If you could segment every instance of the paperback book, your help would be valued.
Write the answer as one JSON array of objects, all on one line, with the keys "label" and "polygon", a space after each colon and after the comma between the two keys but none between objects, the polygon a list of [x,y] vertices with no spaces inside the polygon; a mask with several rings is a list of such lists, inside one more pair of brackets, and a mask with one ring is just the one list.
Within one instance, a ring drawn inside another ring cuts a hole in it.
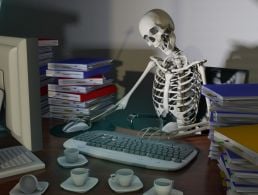
[{"label": "paperback book", "polygon": [[104,74],[110,71],[111,69],[111,65],[107,65],[105,66],[93,69],[86,71],[77,71],[59,70],[49,70],[51,69],[46,70],[46,76],[51,77],[56,77],[69,78],[73,78],[82,79],[92,77],[97,75]]},{"label": "paperback book", "polygon": [[67,93],[51,91],[48,91],[48,97],[53,98],[57,98],[69,100],[77,101],[81,102],[93,99],[95,98],[104,96],[109,95],[116,93],[117,89],[115,85],[110,85],[105,87],[104,87],[90,92],[85,94],[79,94]]},{"label": "paperback book", "polygon": [[67,59],[59,61],[52,62],[48,63],[48,69],[57,70],[71,70],[86,71],[97,68],[105,66],[111,64],[113,60],[109,58],[75,58],[71,59]]},{"label": "paperback book", "polygon": [[208,98],[212,101],[218,102],[222,105],[224,101],[230,101],[249,100],[249,102],[256,101],[258,100],[258,84],[207,84],[202,86],[202,94]]},{"label": "paperback book", "polygon": [[82,108],[87,108],[97,104],[101,104],[105,102],[114,102],[115,98],[115,96],[113,95],[109,95],[101,97],[100,97],[89,100],[82,102],[75,101],[63,99],[53,98],[48,98],[48,103],[51,105],[66,106]]},{"label": "paperback book", "polygon": [[63,86],[87,86],[98,85],[102,85],[110,83],[114,80],[113,79],[109,79],[105,77],[101,76],[103,77],[94,77],[82,79],[58,79],[58,85]]},{"label": "paperback book", "polygon": [[104,83],[100,85],[92,85],[82,86],[66,85],[50,84],[48,84],[48,90],[53,91],[61,92],[74,93],[87,93],[89,92],[103,87],[112,84],[112,79],[110,79]]}]

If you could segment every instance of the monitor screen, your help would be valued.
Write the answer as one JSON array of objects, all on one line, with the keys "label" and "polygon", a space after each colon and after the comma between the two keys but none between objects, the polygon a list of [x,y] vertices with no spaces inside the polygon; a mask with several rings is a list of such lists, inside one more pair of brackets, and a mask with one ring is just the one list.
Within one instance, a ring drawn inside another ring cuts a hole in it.
[{"label": "monitor screen", "polygon": [[0,36],[0,88],[4,90],[4,103],[1,109],[5,109],[5,122],[6,128],[10,131],[11,135],[27,148],[33,151],[40,150],[42,147],[42,129],[40,111],[40,95],[39,72],[37,62],[37,39]]}]

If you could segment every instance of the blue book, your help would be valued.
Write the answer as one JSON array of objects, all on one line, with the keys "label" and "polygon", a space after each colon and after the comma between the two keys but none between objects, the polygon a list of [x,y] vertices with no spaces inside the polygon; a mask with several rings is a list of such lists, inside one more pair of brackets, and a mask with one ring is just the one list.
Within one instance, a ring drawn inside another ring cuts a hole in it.
[{"label": "blue book", "polygon": [[51,77],[71,78],[78,79],[83,79],[92,77],[104,74],[110,71],[111,69],[111,65],[108,65],[101,67],[86,71],[77,71],[59,70],[46,70],[46,76]]},{"label": "blue book", "polygon": [[59,70],[71,70],[86,71],[99,67],[105,66],[112,63],[113,60],[109,58],[74,58],[70,59],[67,59],[48,63],[48,69]]},{"label": "blue book", "polygon": [[256,84],[207,84],[202,86],[202,94],[211,100],[217,102],[230,101],[235,100],[233,101],[252,100],[258,101],[258,83]]}]

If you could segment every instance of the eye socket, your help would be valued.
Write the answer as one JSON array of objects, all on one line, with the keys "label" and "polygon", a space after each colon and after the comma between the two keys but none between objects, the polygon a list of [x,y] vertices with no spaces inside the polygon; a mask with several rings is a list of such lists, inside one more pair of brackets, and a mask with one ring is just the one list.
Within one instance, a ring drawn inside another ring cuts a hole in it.
[{"label": "eye socket", "polygon": [[158,28],[157,27],[153,27],[148,31],[153,35],[156,35],[154,34],[158,33]]}]

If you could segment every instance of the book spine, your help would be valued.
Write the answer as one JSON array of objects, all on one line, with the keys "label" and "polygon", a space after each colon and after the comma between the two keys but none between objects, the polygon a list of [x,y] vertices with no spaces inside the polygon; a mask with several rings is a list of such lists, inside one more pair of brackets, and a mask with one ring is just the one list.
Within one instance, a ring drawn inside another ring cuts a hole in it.
[{"label": "book spine", "polygon": [[64,99],[68,100],[79,101],[81,102],[89,100],[100,97],[112,94],[116,92],[117,90],[117,89],[114,85],[110,85],[90,92],[85,94],[75,94],[59,92],[52,91],[48,91],[48,97]]},{"label": "book spine", "polygon": [[81,99],[80,95],[76,94],[72,94],[59,92],[52,91],[48,91],[48,97],[52,98],[56,98],[68,100],[77,101],[81,101]]},{"label": "book spine", "polygon": [[84,101],[100,97],[106,96],[111,94],[116,93],[117,89],[115,85],[109,85],[111,86],[107,86],[93,91],[86,94],[82,94],[81,97],[81,101]]},{"label": "book spine", "polygon": [[70,114],[68,113],[73,114],[83,114],[88,115],[90,114],[90,110],[86,108],[80,108],[70,107],[58,106],[50,105],[49,108],[50,112],[55,112],[57,113]]},{"label": "book spine", "polygon": [[76,71],[84,71],[93,70],[93,69],[102,67],[110,65],[112,65],[106,62],[102,63],[86,64],[81,64],[63,63],[51,62],[49,63],[48,64],[48,69],[55,70],[68,70],[73,71],[71,70]]},{"label": "book spine", "polygon": [[89,86],[85,87],[81,86],[62,86],[54,84],[48,84],[48,90],[55,91],[63,92],[72,93],[87,93],[97,88],[93,87],[95,86]]},{"label": "book spine", "polygon": [[71,78],[82,78],[80,79],[84,78],[84,74],[83,72],[67,71],[50,70],[46,70],[46,76],[51,77],[56,77]]},{"label": "book spine", "polygon": [[106,78],[89,78],[87,79],[58,79],[58,85],[62,86],[77,85],[102,85],[104,83],[104,79]]}]

